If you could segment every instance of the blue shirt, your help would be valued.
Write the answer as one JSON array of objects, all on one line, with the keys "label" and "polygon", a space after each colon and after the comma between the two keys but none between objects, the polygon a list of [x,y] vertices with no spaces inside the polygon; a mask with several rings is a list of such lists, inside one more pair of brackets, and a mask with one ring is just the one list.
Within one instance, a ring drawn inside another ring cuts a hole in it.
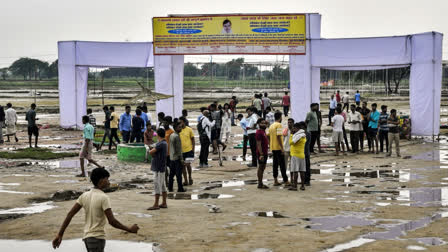
[{"label": "blue shirt", "polygon": [[142,132],[146,131],[146,128],[148,127],[146,127],[148,119],[148,117],[146,113],[144,112],[142,112],[141,117],[143,119],[144,123],[144,130],[143,128]]},{"label": "blue shirt", "polygon": [[248,135],[247,130],[248,123],[246,119],[246,118],[243,117],[241,121],[240,120],[240,125],[242,128],[244,132],[244,134],[243,132],[244,136],[247,136]]},{"label": "blue shirt", "polygon": [[166,141],[162,140],[155,145],[156,152],[155,155],[152,159],[151,164],[151,170],[155,172],[165,172],[166,168],[167,152],[168,146]]},{"label": "blue shirt", "polygon": [[203,116],[202,114],[198,116],[197,121],[199,123]]},{"label": "blue shirt", "polygon": [[377,110],[375,111],[373,113],[373,110],[370,114],[370,118],[368,126],[370,128],[377,129],[378,127],[378,122],[380,115],[380,114]]},{"label": "blue shirt", "polygon": [[379,118],[379,129],[383,131],[388,131],[389,129],[387,122],[389,115],[386,113],[382,113],[381,111]]},{"label": "blue shirt", "polygon": [[120,121],[119,125],[120,131],[130,131],[131,129],[131,120],[132,118],[131,114],[123,113],[120,117]]},{"label": "blue shirt", "polygon": [[360,102],[360,93],[356,93],[355,96],[355,100],[356,102]]},{"label": "blue shirt", "polygon": [[83,134],[84,139],[88,139],[93,140],[94,138],[94,128],[90,123],[86,123],[84,127]]},{"label": "blue shirt", "polygon": [[330,99],[330,109],[336,109],[337,105],[337,101],[334,99]]}]

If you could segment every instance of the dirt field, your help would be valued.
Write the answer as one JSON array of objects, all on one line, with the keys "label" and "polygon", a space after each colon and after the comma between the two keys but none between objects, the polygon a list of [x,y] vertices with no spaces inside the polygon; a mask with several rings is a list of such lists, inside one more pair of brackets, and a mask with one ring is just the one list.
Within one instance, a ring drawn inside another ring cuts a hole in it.
[{"label": "dirt field", "polygon": [[[119,162],[114,153],[102,151],[93,154],[110,172],[114,191],[109,193],[113,210],[119,220],[126,224],[138,223],[141,229],[137,235],[117,230],[108,225],[106,229],[108,240],[126,240],[160,244],[156,247],[165,251],[325,251],[405,251],[413,249],[426,249],[430,251],[448,251],[448,231],[448,143],[446,137],[441,137],[440,142],[433,143],[430,139],[401,140],[402,158],[385,158],[384,154],[351,154],[335,157],[333,149],[325,149],[326,153],[311,156],[312,179],[311,186],[304,191],[295,192],[273,186],[272,165],[270,161],[264,175],[270,190],[260,191],[255,186],[256,169],[247,167],[241,158],[242,150],[229,148],[224,153],[224,167],[219,167],[216,155],[210,155],[210,163],[214,167],[203,169],[195,168],[193,174],[194,184],[187,187],[188,193],[169,194],[168,209],[157,211],[145,211],[154,201],[152,179],[149,164]],[[75,157],[62,160],[47,161],[31,160],[0,160],[0,239],[31,240],[51,240],[57,232],[66,214],[74,203],[78,195],[92,187],[89,181],[74,177],[79,171],[79,163]],[[38,112],[42,124],[54,125],[48,129],[41,130],[41,145],[59,151],[76,151],[80,149],[81,131],[67,131],[57,128],[58,116],[50,113],[43,115]],[[81,242],[84,217],[82,211],[73,219],[63,239],[77,239]],[[3,150],[26,147],[25,128],[21,127],[19,134],[20,142],[2,145]],[[388,99],[388,105],[406,113],[409,109],[408,100]],[[240,143],[242,139],[242,130],[238,127],[232,127],[231,146]],[[329,127],[324,126],[324,145],[328,145]],[[194,124],[197,112],[192,111],[188,119]],[[214,205],[220,209],[219,213],[209,212]],[[102,121],[103,114],[97,112],[97,121]],[[115,245],[111,243],[105,247],[112,249]],[[199,153],[196,147],[196,159]]]}]

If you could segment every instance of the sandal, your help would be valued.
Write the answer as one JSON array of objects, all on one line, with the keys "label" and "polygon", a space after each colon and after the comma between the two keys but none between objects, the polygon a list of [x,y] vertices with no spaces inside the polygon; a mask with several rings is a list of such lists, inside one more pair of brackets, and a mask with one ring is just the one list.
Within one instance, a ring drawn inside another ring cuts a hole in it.
[{"label": "sandal", "polygon": [[297,191],[297,187],[291,187],[287,190],[293,191]]},{"label": "sandal", "polygon": [[306,189],[304,188],[306,187],[302,186],[301,185],[300,190],[304,191]]},{"label": "sandal", "polygon": [[83,174],[79,174],[74,177],[85,177],[85,175]]},{"label": "sandal", "polygon": [[159,208],[164,208],[164,209],[168,208],[167,205],[159,205]]},{"label": "sandal", "polygon": [[146,209],[149,210],[158,210],[161,208],[157,207],[153,207],[155,206],[148,208]]}]

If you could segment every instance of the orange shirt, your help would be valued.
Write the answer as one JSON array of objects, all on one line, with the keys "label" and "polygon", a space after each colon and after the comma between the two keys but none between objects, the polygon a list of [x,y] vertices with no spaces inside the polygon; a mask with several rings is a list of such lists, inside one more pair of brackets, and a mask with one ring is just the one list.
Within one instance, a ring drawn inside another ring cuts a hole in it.
[{"label": "orange shirt", "polygon": [[167,131],[166,129],[165,135],[165,139],[168,145],[167,154],[167,156],[169,156],[170,150],[170,136],[173,132],[174,134],[174,129],[173,131],[170,127]]}]

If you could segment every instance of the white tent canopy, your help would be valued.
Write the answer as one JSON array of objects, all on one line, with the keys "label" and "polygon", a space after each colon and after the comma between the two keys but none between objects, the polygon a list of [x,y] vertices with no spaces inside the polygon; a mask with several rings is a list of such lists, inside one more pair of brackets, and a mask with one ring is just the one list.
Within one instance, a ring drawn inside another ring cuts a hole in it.
[{"label": "white tent canopy", "polygon": [[[437,135],[439,130],[442,66],[442,34],[434,32],[403,36],[371,38],[331,39],[320,39],[321,14],[306,14],[307,34],[306,55],[290,55],[291,116],[296,120],[303,120],[312,102],[320,103],[320,69],[353,70],[361,70],[382,69],[411,66],[410,85],[410,98],[411,116],[417,119],[412,121],[412,135]],[[58,43],[59,57],[59,83],[61,126],[82,128],[81,116],[86,112],[88,67],[149,67],[154,66],[155,76],[155,92],[172,95],[173,98],[157,101],[155,110],[175,117],[180,116],[183,105],[183,72],[184,56],[154,56],[152,43],[120,43],[68,41]]]},{"label": "white tent canopy", "polygon": [[86,114],[87,98],[87,90],[88,68],[91,67],[152,67],[154,61],[152,52],[153,48],[152,43],[147,42],[143,43],[122,43],[71,41],[58,42],[58,64],[59,86],[60,125],[65,128],[69,128],[73,127],[82,128],[82,116]]},{"label": "white tent canopy", "polygon": [[[304,120],[311,102],[319,102],[320,76],[313,73],[320,68],[342,70],[366,70],[391,68],[411,66],[410,83],[410,101],[411,117],[417,119],[412,121],[412,135],[439,135],[440,119],[441,80],[442,74],[442,43],[443,35],[435,32],[426,33],[404,36],[372,38],[330,39],[311,39],[310,44],[310,55],[307,60],[305,56],[290,56],[291,86],[291,94],[293,102],[292,111],[294,119]],[[308,101],[304,103],[298,101],[293,97],[303,97]],[[307,76],[313,76],[308,80],[303,80]]]}]

